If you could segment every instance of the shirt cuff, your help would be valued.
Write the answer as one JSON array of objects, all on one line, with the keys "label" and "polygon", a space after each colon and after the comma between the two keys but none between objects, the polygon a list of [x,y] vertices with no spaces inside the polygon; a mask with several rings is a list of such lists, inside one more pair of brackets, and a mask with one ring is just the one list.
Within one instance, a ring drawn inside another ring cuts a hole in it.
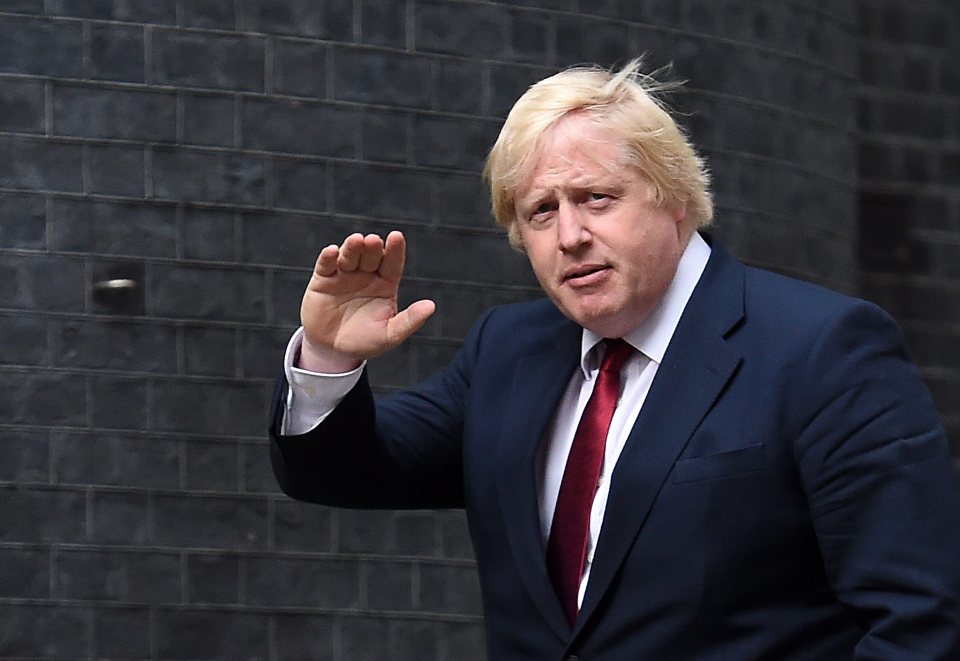
[{"label": "shirt cuff", "polygon": [[309,371],[295,366],[303,341],[303,328],[301,327],[292,336],[287,346],[284,359],[284,370],[288,385],[285,412],[281,425],[281,435],[296,435],[308,432],[315,428],[327,417],[358,382],[367,361],[352,371],[340,374],[328,374]]}]

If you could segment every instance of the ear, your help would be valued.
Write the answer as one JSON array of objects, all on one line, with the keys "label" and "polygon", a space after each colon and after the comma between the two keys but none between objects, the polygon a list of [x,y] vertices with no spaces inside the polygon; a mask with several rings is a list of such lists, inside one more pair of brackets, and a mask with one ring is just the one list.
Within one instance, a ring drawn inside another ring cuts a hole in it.
[{"label": "ear", "polygon": [[686,222],[687,212],[687,206],[685,201],[672,204],[669,208],[669,211],[678,226],[683,226]]},{"label": "ear", "polygon": [[687,220],[687,207],[686,202],[677,202],[668,207],[668,211],[675,224],[676,231],[681,243],[685,244],[692,234],[697,228]]},{"label": "ear", "polygon": [[508,237],[510,245],[518,252],[522,254],[526,253],[521,232],[519,228],[519,224],[515,219],[508,228]]}]

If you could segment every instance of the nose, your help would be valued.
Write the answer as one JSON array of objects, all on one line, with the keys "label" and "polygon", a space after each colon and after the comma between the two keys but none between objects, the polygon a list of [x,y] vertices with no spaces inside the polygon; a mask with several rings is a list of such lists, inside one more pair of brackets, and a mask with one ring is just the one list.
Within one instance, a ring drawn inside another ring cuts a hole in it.
[{"label": "nose", "polygon": [[583,211],[576,204],[560,203],[558,210],[557,227],[558,234],[557,238],[559,247],[562,252],[575,252],[590,242],[592,238],[587,223],[587,219]]}]

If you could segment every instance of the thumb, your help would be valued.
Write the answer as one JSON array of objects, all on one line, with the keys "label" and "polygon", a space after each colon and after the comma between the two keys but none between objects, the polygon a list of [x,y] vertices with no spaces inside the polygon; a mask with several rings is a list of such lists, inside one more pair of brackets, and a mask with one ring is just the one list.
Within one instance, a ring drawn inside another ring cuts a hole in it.
[{"label": "thumb", "polygon": [[389,320],[387,326],[388,343],[391,347],[399,345],[423,326],[436,309],[435,301],[424,299],[415,302]]}]

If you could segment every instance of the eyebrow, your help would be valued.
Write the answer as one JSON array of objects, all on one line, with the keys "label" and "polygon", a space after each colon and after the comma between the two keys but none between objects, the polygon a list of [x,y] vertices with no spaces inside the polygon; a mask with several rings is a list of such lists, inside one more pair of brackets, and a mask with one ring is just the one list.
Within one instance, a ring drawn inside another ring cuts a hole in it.
[{"label": "eyebrow", "polygon": [[[578,191],[589,190],[614,191],[624,191],[627,187],[621,179],[614,177],[586,177],[582,179],[566,182],[560,189],[569,189]],[[558,187],[553,186],[531,189],[525,194],[516,196],[515,200],[520,203],[542,199],[555,194]]]}]

